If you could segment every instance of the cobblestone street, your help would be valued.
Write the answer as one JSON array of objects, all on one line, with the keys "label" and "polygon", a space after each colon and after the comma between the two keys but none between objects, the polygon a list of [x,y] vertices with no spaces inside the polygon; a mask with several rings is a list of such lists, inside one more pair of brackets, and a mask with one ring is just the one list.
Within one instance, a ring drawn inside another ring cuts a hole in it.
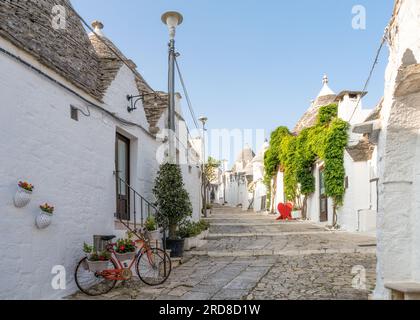
[{"label": "cobblestone street", "polygon": [[[167,283],[158,287],[148,287],[137,281],[121,284],[115,290],[99,299],[174,300],[202,299],[207,300],[222,300],[301,299],[366,299],[374,287],[376,262],[375,253],[375,238],[341,232],[329,232],[318,226],[304,222],[276,222],[274,216],[258,215],[251,213],[243,213],[239,209],[226,208],[215,210],[209,221],[212,223],[207,245],[188,253],[184,263],[175,269]],[[366,276],[365,288],[355,289],[353,283],[358,276]],[[71,299],[92,299],[81,294],[76,294]]]}]

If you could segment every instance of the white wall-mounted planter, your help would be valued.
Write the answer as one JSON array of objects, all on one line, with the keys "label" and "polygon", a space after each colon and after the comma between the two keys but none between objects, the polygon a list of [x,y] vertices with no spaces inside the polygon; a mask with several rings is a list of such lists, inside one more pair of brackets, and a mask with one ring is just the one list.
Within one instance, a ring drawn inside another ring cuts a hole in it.
[{"label": "white wall-mounted planter", "polygon": [[18,208],[22,208],[28,205],[31,200],[32,194],[32,192],[24,189],[18,186],[18,189],[14,197],[14,205]]},{"label": "white wall-mounted planter", "polygon": [[45,212],[41,211],[36,218],[36,226],[40,229],[44,229],[48,227],[52,222],[52,214],[49,214]]}]

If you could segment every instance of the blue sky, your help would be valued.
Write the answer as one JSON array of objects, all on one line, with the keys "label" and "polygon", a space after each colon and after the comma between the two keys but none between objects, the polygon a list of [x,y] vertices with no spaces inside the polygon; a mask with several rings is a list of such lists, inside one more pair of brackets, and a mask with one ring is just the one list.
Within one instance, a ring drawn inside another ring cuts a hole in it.
[{"label": "blue sky", "polygon": [[[104,32],[126,55],[137,63],[139,69],[151,86],[157,90],[167,90],[167,30],[160,20],[161,14],[168,10],[179,10],[184,16],[184,22],[177,32],[177,47],[181,55],[179,60],[196,114],[209,116],[209,128],[224,128],[265,129],[268,134],[279,125],[294,126],[321,88],[323,73],[329,74],[331,88],[337,92],[347,89],[361,90],[367,77],[384,30],[392,14],[393,0],[296,0],[292,1],[274,0],[104,0],[72,0],[73,5],[87,21],[98,19],[105,23]],[[386,66],[388,49],[384,49],[368,90],[369,94],[364,101],[365,107],[374,107],[383,94],[384,72]],[[367,30],[353,30],[352,25],[352,8],[356,5],[364,5],[367,11]]]}]

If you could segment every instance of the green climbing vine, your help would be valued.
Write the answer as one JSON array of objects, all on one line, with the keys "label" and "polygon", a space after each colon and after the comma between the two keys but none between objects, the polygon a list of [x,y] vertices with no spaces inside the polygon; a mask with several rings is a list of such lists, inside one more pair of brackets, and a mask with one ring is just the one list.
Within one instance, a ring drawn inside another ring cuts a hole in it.
[{"label": "green climbing vine", "polygon": [[291,136],[289,129],[286,127],[279,127],[271,134],[270,145],[269,149],[266,151],[265,156],[264,162],[265,168],[265,177],[264,181],[267,186],[270,187],[271,181],[273,177],[276,173],[279,167],[280,163],[278,152],[280,145],[282,141],[285,136]]},{"label": "green climbing vine", "polygon": [[348,142],[348,124],[344,121],[338,118],[338,107],[335,103],[320,108],[318,116],[317,122],[313,127],[307,128],[302,131],[296,136],[292,135],[286,127],[280,127],[271,135],[270,148],[267,152],[265,158],[265,163],[266,173],[265,180],[268,188],[272,179],[276,174],[279,168],[284,172],[284,187],[287,200],[295,202],[302,195],[306,197],[315,191],[315,179],[313,173],[313,167],[318,158],[325,162],[325,177],[326,191],[327,195],[333,199],[335,208],[342,205],[345,191],[345,185],[344,150]]}]

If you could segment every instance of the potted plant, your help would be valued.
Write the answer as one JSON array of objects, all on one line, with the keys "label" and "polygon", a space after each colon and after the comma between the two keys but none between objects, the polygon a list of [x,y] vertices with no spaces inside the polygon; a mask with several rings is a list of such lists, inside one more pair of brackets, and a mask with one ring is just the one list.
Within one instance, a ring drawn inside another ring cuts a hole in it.
[{"label": "potted plant", "polygon": [[209,234],[210,224],[208,221],[202,220],[199,223],[201,232],[200,235],[201,240],[202,240],[208,237]]},{"label": "potted plant", "polygon": [[188,220],[184,222],[183,222],[178,231],[178,236],[183,239],[184,239],[184,251],[188,251],[198,246],[198,239],[197,237],[200,233],[200,227],[199,223],[192,222]]},{"label": "potted plant", "polygon": [[176,164],[164,163],[161,166],[155,181],[155,186],[153,190],[156,200],[156,206],[159,211],[159,215],[157,215],[157,222],[161,225],[168,224],[169,230],[169,236],[166,242],[167,248],[171,250],[171,257],[182,257],[184,248],[184,240],[177,235],[177,230],[181,222],[192,215],[192,206],[189,197],[189,195],[185,188],[180,167]]},{"label": "potted plant", "polygon": [[293,209],[292,214],[292,219],[301,219],[302,217],[302,209],[299,207],[295,206]]},{"label": "potted plant", "polygon": [[104,251],[100,253],[94,251],[94,248],[84,243],[84,247],[83,249],[84,251],[87,255],[87,264],[89,271],[97,273],[100,273],[107,269],[111,258],[111,253],[107,251]]},{"label": "potted plant", "polygon": [[162,237],[161,234],[160,230],[158,230],[157,222],[155,217],[151,215],[151,216],[148,217],[145,223],[145,226],[149,240],[152,241],[160,241]]},{"label": "potted plant", "polygon": [[40,206],[41,211],[36,218],[36,226],[40,229],[44,229],[48,227],[51,223],[52,222],[52,218],[55,208],[47,203],[45,204]]},{"label": "potted plant", "polygon": [[207,204],[206,209],[207,216],[208,216],[212,214],[212,208],[213,208],[211,204]]},{"label": "potted plant", "polygon": [[209,223],[202,220],[198,222],[192,222],[187,219],[180,227],[178,233],[179,237],[183,238],[185,240],[184,245],[184,250],[187,251],[191,250],[191,249],[199,247],[202,242],[202,240],[206,238],[208,234]]},{"label": "potted plant", "polygon": [[126,239],[119,239],[116,244],[114,248],[115,254],[119,261],[124,261],[131,260],[135,257],[136,253],[136,245],[134,241],[130,237]]},{"label": "potted plant", "polygon": [[33,193],[34,187],[33,185],[27,182],[25,182],[19,181],[18,185],[18,189],[14,197],[14,203],[17,208],[22,208],[24,207],[30,202],[32,193]]}]

